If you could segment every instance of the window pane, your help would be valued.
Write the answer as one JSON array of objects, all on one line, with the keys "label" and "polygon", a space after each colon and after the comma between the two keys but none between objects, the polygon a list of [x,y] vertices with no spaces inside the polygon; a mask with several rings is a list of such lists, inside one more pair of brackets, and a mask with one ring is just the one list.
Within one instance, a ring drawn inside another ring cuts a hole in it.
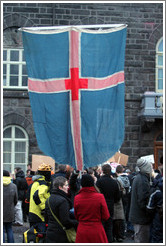
[{"label": "window pane", "polygon": [[10,127],[6,129],[3,134],[3,138],[11,138],[11,127]]},{"label": "window pane", "polygon": [[3,169],[9,171],[10,174],[11,172],[11,164],[3,164]]},{"label": "window pane", "polygon": [[27,76],[23,76],[22,79],[22,86],[27,86],[28,78]]},{"label": "window pane", "polygon": [[163,56],[158,56],[158,65],[163,66]]},{"label": "window pane", "polygon": [[11,142],[7,141],[4,141],[3,146],[4,153],[5,152],[11,152]]},{"label": "window pane", "polygon": [[158,69],[158,77],[159,79],[163,78],[163,69]]},{"label": "window pane", "polygon": [[18,76],[10,76],[10,85],[13,86],[18,86]]},{"label": "window pane", "polygon": [[15,138],[25,138],[25,134],[22,132],[24,131],[22,131],[18,128],[16,126],[15,131]]},{"label": "window pane", "polygon": [[163,52],[163,38],[160,42],[159,46],[158,47],[158,51]]},{"label": "window pane", "polygon": [[22,57],[22,61],[25,61],[25,57],[24,52],[23,50]]},{"label": "window pane", "polygon": [[25,142],[15,142],[15,152],[25,152],[25,148],[26,144]]},{"label": "window pane", "polygon": [[6,86],[6,80],[7,82],[6,77],[4,74],[3,79],[3,85]]},{"label": "window pane", "polygon": [[3,64],[3,74],[6,74],[6,64]]},{"label": "window pane", "polygon": [[26,65],[22,65],[22,73],[23,75],[27,75]]},{"label": "window pane", "polygon": [[25,153],[15,153],[15,163],[25,163]]},{"label": "window pane", "polygon": [[3,61],[6,61],[7,59],[7,50],[3,50]]},{"label": "window pane", "polygon": [[10,54],[10,60],[13,61],[19,61],[19,51],[11,51]]},{"label": "window pane", "polygon": [[18,75],[18,65],[10,65],[10,73],[13,75]]},{"label": "window pane", "polygon": [[11,153],[3,153],[3,162],[6,163],[11,163]]},{"label": "window pane", "polygon": [[163,89],[163,79],[158,79],[158,89],[161,90]]}]

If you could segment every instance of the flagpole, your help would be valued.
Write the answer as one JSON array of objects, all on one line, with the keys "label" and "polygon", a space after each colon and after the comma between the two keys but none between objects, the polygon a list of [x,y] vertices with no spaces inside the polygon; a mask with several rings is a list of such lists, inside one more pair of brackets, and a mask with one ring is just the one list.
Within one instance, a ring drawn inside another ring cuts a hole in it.
[{"label": "flagpole", "polygon": [[22,27],[18,29],[19,31],[28,30],[40,30],[38,31],[42,30],[40,31],[45,30],[53,30],[58,29],[71,28],[69,27],[74,28],[79,28],[83,29],[90,28],[106,28],[117,27],[126,26],[127,28],[127,24],[99,24],[101,25],[97,24],[95,25],[72,25],[64,26],[66,25],[58,26],[53,26],[37,27]]}]

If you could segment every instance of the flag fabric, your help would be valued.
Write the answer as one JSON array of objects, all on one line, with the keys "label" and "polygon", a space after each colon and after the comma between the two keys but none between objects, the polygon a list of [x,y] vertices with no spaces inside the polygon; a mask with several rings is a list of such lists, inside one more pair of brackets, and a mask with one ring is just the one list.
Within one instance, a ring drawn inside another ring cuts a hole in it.
[{"label": "flag fabric", "polygon": [[82,29],[75,27],[69,27],[59,30],[23,30],[23,43],[28,74],[28,88],[33,117],[34,128],[39,148],[47,155],[52,157],[58,164],[68,164],[75,168],[80,170],[100,164],[106,161],[120,149],[124,139],[124,69],[126,34],[126,25],[120,27],[116,27],[105,30],[92,30]]}]

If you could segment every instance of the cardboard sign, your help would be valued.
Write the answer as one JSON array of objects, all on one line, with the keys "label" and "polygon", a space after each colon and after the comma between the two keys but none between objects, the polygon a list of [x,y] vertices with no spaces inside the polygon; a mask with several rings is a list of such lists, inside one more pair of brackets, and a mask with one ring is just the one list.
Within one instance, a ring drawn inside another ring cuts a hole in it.
[{"label": "cardboard sign", "polygon": [[116,152],[114,156],[109,159],[108,162],[112,162],[120,164],[126,166],[127,165],[129,156],[118,152]]},{"label": "cardboard sign", "polygon": [[37,171],[39,165],[43,163],[51,165],[52,169],[53,167],[53,172],[55,169],[55,163],[54,159],[48,156],[40,155],[32,155],[32,169],[33,171]]}]

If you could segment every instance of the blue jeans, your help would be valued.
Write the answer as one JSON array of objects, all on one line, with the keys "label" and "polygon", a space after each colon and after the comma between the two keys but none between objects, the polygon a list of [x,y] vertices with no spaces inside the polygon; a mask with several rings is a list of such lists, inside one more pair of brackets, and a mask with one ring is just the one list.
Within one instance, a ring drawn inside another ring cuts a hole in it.
[{"label": "blue jeans", "polygon": [[3,225],[3,243],[5,243],[5,231],[7,234],[7,242],[10,243],[14,243],[14,237],[12,227],[12,222],[4,222]]}]

